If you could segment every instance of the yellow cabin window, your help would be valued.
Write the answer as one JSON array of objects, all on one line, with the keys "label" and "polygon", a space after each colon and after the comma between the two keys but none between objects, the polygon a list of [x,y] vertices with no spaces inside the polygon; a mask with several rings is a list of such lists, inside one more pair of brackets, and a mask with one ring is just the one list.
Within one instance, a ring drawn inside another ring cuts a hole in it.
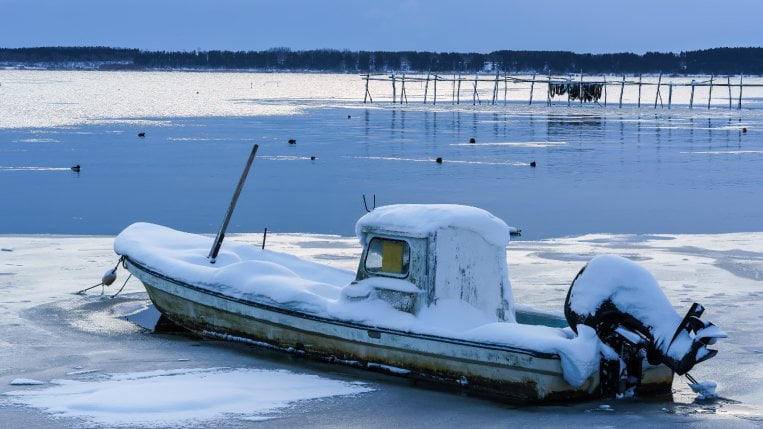
[{"label": "yellow cabin window", "polygon": [[409,268],[410,256],[410,250],[407,242],[399,240],[394,240],[379,238],[374,238],[370,241],[365,263],[366,272],[373,274],[386,274],[403,277],[407,276]]}]

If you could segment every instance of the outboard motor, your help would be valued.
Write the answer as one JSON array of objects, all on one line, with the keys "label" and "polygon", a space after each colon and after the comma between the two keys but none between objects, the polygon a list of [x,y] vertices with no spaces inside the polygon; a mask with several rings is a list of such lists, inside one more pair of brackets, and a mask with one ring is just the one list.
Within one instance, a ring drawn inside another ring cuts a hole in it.
[{"label": "outboard motor", "polygon": [[601,386],[604,394],[619,394],[638,388],[641,380],[642,363],[645,356],[651,365],[664,364],[681,376],[695,365],[714,356],[718,351],[706,348],[720,338],[725,338],[726,334],[713,324],[700,318],[705,308],[695,302],[683,318],[674,309],[652,275],[642,267],[627,259],[612,254],[594,257],[577,275],[568,292],[565,304],[565,316],[571,328],[576,332],[580,323],[594,328],[599,338],[606,346],[600,367]]}]

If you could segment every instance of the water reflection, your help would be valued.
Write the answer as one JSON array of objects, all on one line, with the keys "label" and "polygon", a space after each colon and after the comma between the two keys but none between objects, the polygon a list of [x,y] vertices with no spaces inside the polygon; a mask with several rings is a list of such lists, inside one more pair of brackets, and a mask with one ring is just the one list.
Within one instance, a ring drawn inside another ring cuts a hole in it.
[{"label": "water reflection", "polygon": [[[2,167],[37,166],[66,168],[77,163],[83,166],[79,176],[48,171],[0,171],[0,196],[8,209],[0,220],[0,233],[63,233],[114,234],[133,221],[150,221],[196,232],[213,232],[252,141],[252,129],[261,147],[249,184],[242,195],[230,231],[287,231],[351,234],[357,217],[363,214],[358,203],[361,194],[376,193],[384,203],[457,203],[481,206],[525,230],[528,239],[592,232],[699,232],[760,229],[763,207],[755,196],[763,184],[762,143],[756,134],[763,126],[762,116],[742,112],[743,117],[699,118],[687,110],[673,109],[670,115],[625,110],[616,112],[564,111],[535,106],[530,109],[491,111],[416,109],[408,107],[381,109],[374,107],[359,109],[321,108],[300,116],[187,118],[167,124],[142,126],[150,139],[137,142],[130,124],[103,124],[56,129],[56,142],[23,142],[38,131],[26,129],[0,130],[3,154]],[[706,147],[744,147],[744,153],[720,155]],[[119,189],[119,197],[104,205],[102,196],[114,194]],[[735,129],[744,125],[751,129],[746,135]],[[298,145],[286,145],[287,138],[296,138]]]}]

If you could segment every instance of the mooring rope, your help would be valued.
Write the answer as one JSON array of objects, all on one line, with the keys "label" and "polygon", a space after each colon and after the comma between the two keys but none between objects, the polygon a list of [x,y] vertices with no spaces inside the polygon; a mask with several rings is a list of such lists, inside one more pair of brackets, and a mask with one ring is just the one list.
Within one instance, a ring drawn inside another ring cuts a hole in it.
[{"label": "mooring rope", "polygon": [[[87,291],[102,285],[102,290],[101,295],[104,295],[106,286],[111,286],[117,278],[117,270],[120,264],[125,265],[125,257],[121,255],[115,266],[111,269],[105,272],[100,283],[99,283],[76,292],[76,294],[81,295]],[[112,298],[119,294],[124,288],[127,282],[132,276],[131,273],[118,292],[112,296]]]}]

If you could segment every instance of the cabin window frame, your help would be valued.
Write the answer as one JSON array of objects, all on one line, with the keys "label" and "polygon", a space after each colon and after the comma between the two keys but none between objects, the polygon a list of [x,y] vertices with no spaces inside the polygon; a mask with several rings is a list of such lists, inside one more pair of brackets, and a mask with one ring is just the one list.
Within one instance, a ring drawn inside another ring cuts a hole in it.
[{"label": "cabin window frame", "polygon": [[[374,235],[369,240],[365,251],[365,255],[363,259],[363,271],[369,276],[386,277],[400,279],[405,279],[409,277],[411,272],[410,266],[411,258],[411,244],[406,240],[398,237],[392,238]],[[368,258],[371,252],[371,243],[375,240],[385,240],[395,242],[400,242],[404,244],[403,255],[403,267],[406,268],[405,273],[398,274],[390,272],[382,271],[381,268],[377,271],[372,271],[368,269]],[[405,261],[406,249],[407,251],[407,265],[405,264],[406,260]]]}]

